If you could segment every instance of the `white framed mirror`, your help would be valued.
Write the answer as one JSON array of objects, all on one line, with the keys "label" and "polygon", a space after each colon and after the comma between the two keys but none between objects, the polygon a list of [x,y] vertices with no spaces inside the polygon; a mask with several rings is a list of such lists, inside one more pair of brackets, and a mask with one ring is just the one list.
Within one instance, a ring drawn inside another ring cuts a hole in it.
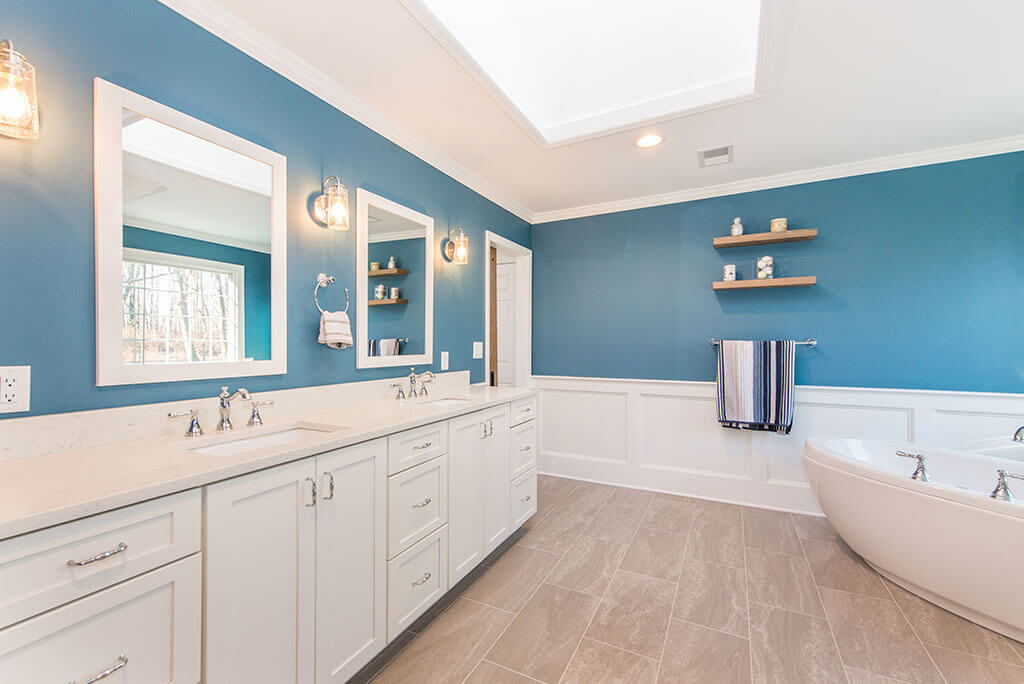
[{"label": "white framed mirror", "polygon": [[434,222],[431,217],[361,188],[356,189],[357,369],[431,364],[433,359],[433,292]]},{"label": "white framed mirror", "polygon": [[102,79],[94,80],[97,386],[280,374],[286,373],[286,157]]}]

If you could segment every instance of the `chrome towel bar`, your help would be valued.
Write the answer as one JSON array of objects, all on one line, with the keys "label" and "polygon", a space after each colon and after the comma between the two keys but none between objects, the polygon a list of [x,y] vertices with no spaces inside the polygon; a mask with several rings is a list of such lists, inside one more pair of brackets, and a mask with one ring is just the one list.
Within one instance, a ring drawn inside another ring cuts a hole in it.
[{"label": "chrome towel bar", "polygon": [[[804,341],[796,341],[795,344],[799,346],[807,346],[812,348],[817,346],[818,341],[813,338],[809,338]],[[713,338],[709,340],[709,345],[714,347],[720,345],[720,340]]]}]

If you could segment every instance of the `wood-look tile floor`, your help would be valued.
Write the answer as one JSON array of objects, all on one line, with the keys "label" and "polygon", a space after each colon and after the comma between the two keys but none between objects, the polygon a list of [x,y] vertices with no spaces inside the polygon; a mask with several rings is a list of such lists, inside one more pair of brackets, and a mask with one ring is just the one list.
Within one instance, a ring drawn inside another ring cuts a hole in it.
[{"label": "wood-look tile floor", "polygon": [[439,616],[421,631],[374,679],[374,683],[489,683],[706,682],[846,682],[850,684],[894,682],[1024,683],[1024,646],[949,613],[882,579],[840,540],[824,519],[542,476],[538,484],[539,509],[526,534]]}]

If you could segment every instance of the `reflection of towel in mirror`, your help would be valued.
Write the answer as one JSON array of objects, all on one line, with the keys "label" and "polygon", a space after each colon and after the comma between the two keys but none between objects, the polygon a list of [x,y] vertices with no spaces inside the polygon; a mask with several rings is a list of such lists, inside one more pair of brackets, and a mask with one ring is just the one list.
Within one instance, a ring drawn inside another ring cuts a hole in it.
[{"label": "reflection of towel in mirror", "polygon": [[341,349],[352,346],[353,342],[349,319],[346,312],[341,311],[336,312],[324,312],[321,317],[318,342],[332,348]]},{"label": "reflection of towel in mirror", "polygon": [[368,352],[370,356],[394,356],[400,354],[400,340],[397,338],[384,338],[380,339],[373,339],[369,340],[369,348]]}]

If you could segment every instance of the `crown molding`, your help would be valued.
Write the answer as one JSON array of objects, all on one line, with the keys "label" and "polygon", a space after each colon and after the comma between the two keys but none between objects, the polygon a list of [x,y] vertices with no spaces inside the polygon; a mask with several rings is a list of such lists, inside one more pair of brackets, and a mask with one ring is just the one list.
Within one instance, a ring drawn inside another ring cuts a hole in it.
[{"label": "crown molding", "polygon": [[887,156],[856,162],[772,175],[691,189],[535,213],[532,221],[533,225],[597,215],[692,201],[709,198],[868,174],[1014,152],[1024,150],[1024,135],[1021,135],[904,154]]},{"label": "crown molding", "polygon": [[433,146],[408,133],[389,118],[322,72],[247,24],[239,17],[225,10],[213,0],[159,0],[162,4],[243,52],[252,58],[449,176],[460,183],[529,223],[533,221],[532,212],[490,183],[466,168]]}]

